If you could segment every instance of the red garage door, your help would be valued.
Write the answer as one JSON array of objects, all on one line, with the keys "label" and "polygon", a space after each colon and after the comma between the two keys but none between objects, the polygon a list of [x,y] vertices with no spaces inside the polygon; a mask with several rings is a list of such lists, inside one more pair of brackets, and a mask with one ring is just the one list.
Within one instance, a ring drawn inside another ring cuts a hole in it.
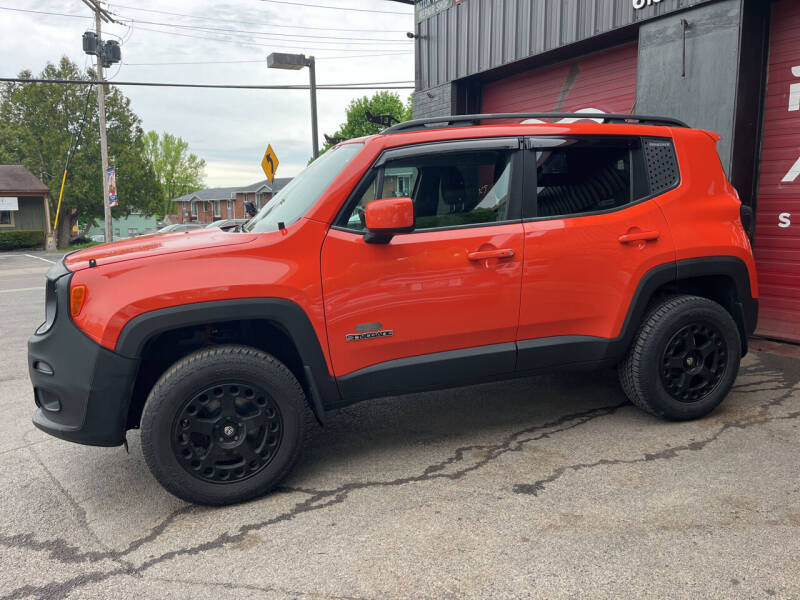
[{"label": "red garage door", "polygon": [[759,278],[760,305],[758,331],[762,335],[800,341],[800,3],[795,0],[778,0],[773,7],[770,36],[770,47],[756,223],[755,252]]},{"label": "red garage door", "polygon": [[524,72],[484,85],[482,89],[482,113],[515,112],[573,112],[589,109],[612,113],[630,113],[634,105],[636,87],[637,43],[630,43],[561,63]]}]

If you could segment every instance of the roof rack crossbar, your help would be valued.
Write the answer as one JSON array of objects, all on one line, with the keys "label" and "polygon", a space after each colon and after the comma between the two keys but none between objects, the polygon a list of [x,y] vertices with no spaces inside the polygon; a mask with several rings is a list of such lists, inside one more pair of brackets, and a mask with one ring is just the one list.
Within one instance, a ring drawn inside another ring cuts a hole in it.
[{"label": "roof rack crossbar", "polygon": [[688,128],[687,124],[677,119],[665,117],[628,114],[620,114],[577,112],[545,112],[543,113],[497,113],[462,115],[453,115],[411,120],[396,124],[383,130],[383,134],[424,129],[433,124],[443,124],[447,127],[460,124],[469,124],[476,125],[481,121],[505,119],[531,119],[564,118],[587,119],[602,119],[602,123],[628,123],[632,121],[645,125],[674,126]]}]

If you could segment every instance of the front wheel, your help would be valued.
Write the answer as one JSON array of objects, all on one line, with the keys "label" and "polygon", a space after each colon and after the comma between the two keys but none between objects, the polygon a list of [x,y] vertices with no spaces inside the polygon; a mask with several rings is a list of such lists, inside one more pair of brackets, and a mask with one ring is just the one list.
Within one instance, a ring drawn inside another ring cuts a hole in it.
[{"label": "front wheel", "polygon": [[657,416],[670,420],[687,420],[699,418],[711,412],[727,395],[737,375],[741,356],[741,341],[738,328],[732,317],[721,305],[708,299],[694,296],[674,296],[665,299],[651,308],[646,316],[628,353],[619,368],[621,385],[629,399],[637,406]]},{"label": "front wheel", "polygon": [[284,477],[297,459],[304,438],[306,403],[302,388],[288,368],[273,357],[259,350],[245,346],[223,345],[196,351],[177,362],[164,373],[150,393],[142,414],[141,429],[142,449],[146,463],[157,480],[174,495],[194,503],[216,505],[240,502],[266,493]]}]

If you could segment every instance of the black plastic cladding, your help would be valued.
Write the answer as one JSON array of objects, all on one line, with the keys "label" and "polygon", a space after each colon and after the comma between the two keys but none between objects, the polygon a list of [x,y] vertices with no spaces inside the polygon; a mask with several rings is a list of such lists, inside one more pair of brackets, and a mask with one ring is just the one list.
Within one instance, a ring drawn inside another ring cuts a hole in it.
[{"label": "black plastic cladding", "polygon": [[662,138],[644,138],[644,147],[650,185],[650,195],[658,195],[674,187],[678,181],[679,177],[678,167],[673,145],[670,140]]}]

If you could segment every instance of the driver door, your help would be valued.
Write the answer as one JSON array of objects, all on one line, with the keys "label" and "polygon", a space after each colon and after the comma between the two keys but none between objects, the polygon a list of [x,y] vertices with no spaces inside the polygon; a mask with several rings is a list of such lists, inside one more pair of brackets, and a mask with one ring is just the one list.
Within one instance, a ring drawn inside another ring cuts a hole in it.
[{"label": "driver door", "polygon": [[[517,137],[418,145],[385,151],[358,186],[326,237],[322,251],[322,280],[331,359],[343,395],[347,400],[477,381],[515,370],[515,334],[518,323],[522,271],[523,229],[521,218],[522,178],[520,144]],[[364,242],[363,208],[373,199],[409,195],[414,202],[416,231],[394,236],[388,244],[371,244]]]}]

